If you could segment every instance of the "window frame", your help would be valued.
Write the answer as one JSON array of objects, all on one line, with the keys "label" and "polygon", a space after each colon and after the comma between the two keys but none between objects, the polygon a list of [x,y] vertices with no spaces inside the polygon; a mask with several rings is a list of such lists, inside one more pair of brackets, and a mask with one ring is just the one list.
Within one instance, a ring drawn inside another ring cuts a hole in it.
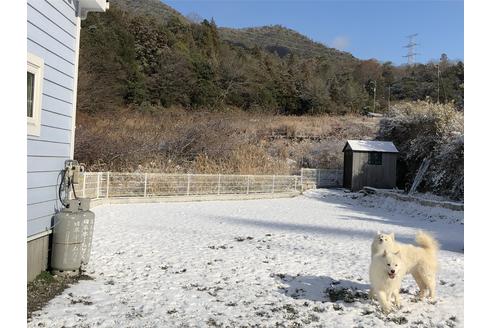
[{"label": "window frame", "polygon": [[[368,164],[371,165],[376,165],[378,166],[382,165],[382,161],[383,153],[381,152],[369,152],[368,155]],[[376,158],[375,158],[372,156],[376,156]]]},{"label": "window frame", "polygon": [[[31,53],[27,53],[27,72],[32,73],[34,76],[33,103],[32,108],[33,110],[32,117],[28,117],[26,112],[27,122],[27,135],[36,136],[40,136],[41,124],[41,113],[42,93],[44,74],[44,60],[41,58]],[[27,95],[27,89],[26,91],[26,97]]]}]

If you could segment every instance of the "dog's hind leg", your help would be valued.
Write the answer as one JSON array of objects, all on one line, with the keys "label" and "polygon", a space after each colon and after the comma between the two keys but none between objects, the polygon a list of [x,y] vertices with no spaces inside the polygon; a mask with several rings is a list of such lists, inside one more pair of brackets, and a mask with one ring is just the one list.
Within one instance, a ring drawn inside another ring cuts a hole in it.
[{"label": "dog's hind leg", "polygon": [[426,285],[429,290],[429,297],[432,301],[435,299],[435,295],[436,283],[435,275],[431,274],[422,274],[423,281],[424,281]]},{"label": "dog's hind leg", "polygon": [[413,276],[419,288],[418,298],[421,300],[423,300],[426,294],[427,286],[427,285],[419,272],[412,272],[412,276]]}]

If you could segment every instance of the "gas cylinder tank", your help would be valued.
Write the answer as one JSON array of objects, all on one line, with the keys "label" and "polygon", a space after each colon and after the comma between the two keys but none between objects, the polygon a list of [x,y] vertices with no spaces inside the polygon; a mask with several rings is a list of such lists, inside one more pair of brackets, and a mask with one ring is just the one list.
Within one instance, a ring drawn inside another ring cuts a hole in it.
[{"label": "gas cylinder tank", "polygon": [[83,238],[83,216],[79,208],[80,202],[77,200],[70,200],[68,208],[63,209],[54,216],[54,223],[52,245],[51,267],[55,273],[74,274],[78,274],[81,264]]},{"label": "gas cylinder tank", "polygon": [[95,220],[95,216],[94,212],[90,211],[90,198],[80,198],[80,204],[79,208],[81,216],[82,224],[82,236],[81,257],[81,261],[82,265],[87,265],[89,262],[91,252],[94,227]]}]

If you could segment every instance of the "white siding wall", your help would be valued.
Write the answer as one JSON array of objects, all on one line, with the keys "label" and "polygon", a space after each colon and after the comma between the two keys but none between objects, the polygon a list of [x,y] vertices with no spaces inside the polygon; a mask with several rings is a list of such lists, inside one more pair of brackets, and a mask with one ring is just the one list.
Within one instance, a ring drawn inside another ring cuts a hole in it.
[{"label": "white siding wall", "polygon": [[40,136],[27,136],[27,236],[30,236],[43,231],[51,226],[52,217],[59,205],[57,201],[57,177],[65,160],[70,158],[71,144],[71,136],[75,109],[73,103],[77,39],[77,22],[74,0],[27,0],[27,51],[43,59],[45,65],[43,87]]}]

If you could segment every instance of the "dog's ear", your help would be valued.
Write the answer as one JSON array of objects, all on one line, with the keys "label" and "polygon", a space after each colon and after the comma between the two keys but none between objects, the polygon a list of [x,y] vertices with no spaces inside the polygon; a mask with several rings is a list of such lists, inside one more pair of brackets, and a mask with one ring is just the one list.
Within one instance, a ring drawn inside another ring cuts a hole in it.
[{"label": "dog's ear", "polygon": [[376,234],[378,237],[381,233],[380,230],[377,230]]},{"label": "dog's ear", "polygon": [[390,233],[389,235],[393,241],[394,239],[395,241],[395,236],[394,232]]},{"label": "dog's ear", "polygon": [[400,250],[399,250],[393,254],[399,256],[400,254]]},{"label": "dog's ear", "polygon": [[383,255],[383,257],[386,257],[387,256],[387,252],[388,251],[384,250]]}]

